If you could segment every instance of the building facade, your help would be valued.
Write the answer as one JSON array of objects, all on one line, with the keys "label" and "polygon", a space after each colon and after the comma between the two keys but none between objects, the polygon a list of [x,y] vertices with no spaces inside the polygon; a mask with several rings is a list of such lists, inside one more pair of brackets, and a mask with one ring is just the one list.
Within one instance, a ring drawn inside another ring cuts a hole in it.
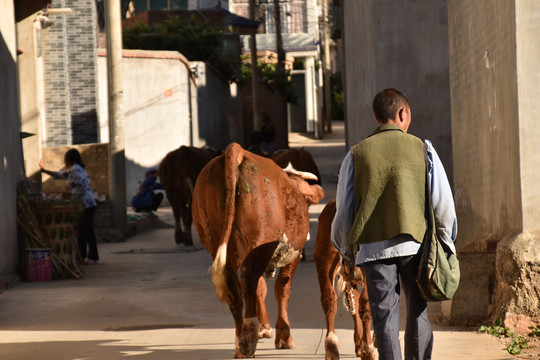
[{"label": "building facade", "polygon": [[[316,0],[279,0],[281,31],[284,52],[286,56],[301,60],[301,65],[292,71],[293,79],[297,87],[298,104],[289,104],[288,116],[289,131],[310,132],[318,133],[322,126],[322,108],[323,104],[322,79],[322,73],[320,65],[320,59],[319,8]],[[255,9],[256,17],[260,22],[259,32],[256,37],[257,54],[265,54],[269,52],[277,53],[276,27],[274,1],[262,1],[257,3]],[[230,0],[230,11],[239,15],[249,18],[249,0]],[[243,40],[243,50],[246,55],[250,53],[249,37],[245,36]]]}]

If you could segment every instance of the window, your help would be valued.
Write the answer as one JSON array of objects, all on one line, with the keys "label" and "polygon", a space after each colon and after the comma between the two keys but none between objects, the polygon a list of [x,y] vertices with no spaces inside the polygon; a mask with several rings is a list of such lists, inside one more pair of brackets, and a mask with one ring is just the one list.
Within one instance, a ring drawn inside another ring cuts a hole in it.
[{"label": "window", "polygon": [[188,0],[133,0],[136,10],[136,12],[143,12],[149,10],[188,10]]},{"label": "window", "polygon": [[[305,13],[305,3],[301,2],[291,2],[287,3],[280,3],[281,29],[282,33],[300,33],[307,32],[307,23]],[[266,33],[275,33],[274,4],[268,3],[266,6],[265,16],[266,22]]]}]

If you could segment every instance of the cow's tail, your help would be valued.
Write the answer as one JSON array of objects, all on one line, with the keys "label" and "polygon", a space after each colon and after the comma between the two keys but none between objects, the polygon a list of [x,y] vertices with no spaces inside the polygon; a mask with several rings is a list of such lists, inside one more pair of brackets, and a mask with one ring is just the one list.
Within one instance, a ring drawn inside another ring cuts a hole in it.
[{"label": "cow's tail", "polygon": [[238,166],[243,162],[243,149],[237,143],[232,143],[226,149],[224,155],[224,183],[225,187],[224,226],[222,234],[213,264],[211,268],[212,276],[212,280],[216,290],[218,298],[222,301],[229,303],[233,298],[229,284],[228,277],[233,275],[227,273],[226,267],[228,242],[231,234],[235,216],[235,201],[237,177],[237,172]]}]

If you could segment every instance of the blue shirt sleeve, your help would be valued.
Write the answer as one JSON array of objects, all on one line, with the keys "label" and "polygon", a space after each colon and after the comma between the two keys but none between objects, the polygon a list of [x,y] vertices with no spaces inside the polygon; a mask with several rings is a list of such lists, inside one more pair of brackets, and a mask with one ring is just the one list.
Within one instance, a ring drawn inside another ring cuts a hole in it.
[{"label": "blue shirt sleeve", "polygon": [[51,175],[54,179],[59,180],[66,180],[68,177],[70,172],[68,171],[53,171]]},{"label": "blue shirt sleeve", "polygon": [[435,220],[435,228],[439,239],[455,254],[456,251],[454,243],[457,236],[457,219],[452,191],[445,171],[441,161],[437,153],[429,140],[425,140],[428,157],[428,183],[431,197]]},{"label": "blue shirt sleeve", "polygon": [[354,196],[352,196],[354,188],[354,164],[351,150],[346,155],[342,163],[339,175],[336,196],[336,213],[331,226],[331,241],[335,248],[339,251],[341,258],[347,262],[354,262],[354,256],[352,246],[349,246],[348,237],[353,221],[354,207]]}]

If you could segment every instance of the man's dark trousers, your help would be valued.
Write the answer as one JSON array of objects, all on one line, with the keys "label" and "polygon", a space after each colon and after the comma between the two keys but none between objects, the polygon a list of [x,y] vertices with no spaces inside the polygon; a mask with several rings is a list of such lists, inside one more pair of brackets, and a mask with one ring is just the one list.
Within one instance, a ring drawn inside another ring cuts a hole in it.
[{"label": "man's dark trousers", "polygon": [[433,332],[427,317],[427,304],[420,294],[416,282],[416,277],[420,256],[415,256],[398,257],[371,262],[362,265],[365,269],[369,300],[371,309],[373,324],[379,355],[379,360],[394,360],[402,358],[399,341],[399,313],[400,281],[403,288],[406,301],[407,316],[405,332],[405,360],[430,360],[433,344]]}]

